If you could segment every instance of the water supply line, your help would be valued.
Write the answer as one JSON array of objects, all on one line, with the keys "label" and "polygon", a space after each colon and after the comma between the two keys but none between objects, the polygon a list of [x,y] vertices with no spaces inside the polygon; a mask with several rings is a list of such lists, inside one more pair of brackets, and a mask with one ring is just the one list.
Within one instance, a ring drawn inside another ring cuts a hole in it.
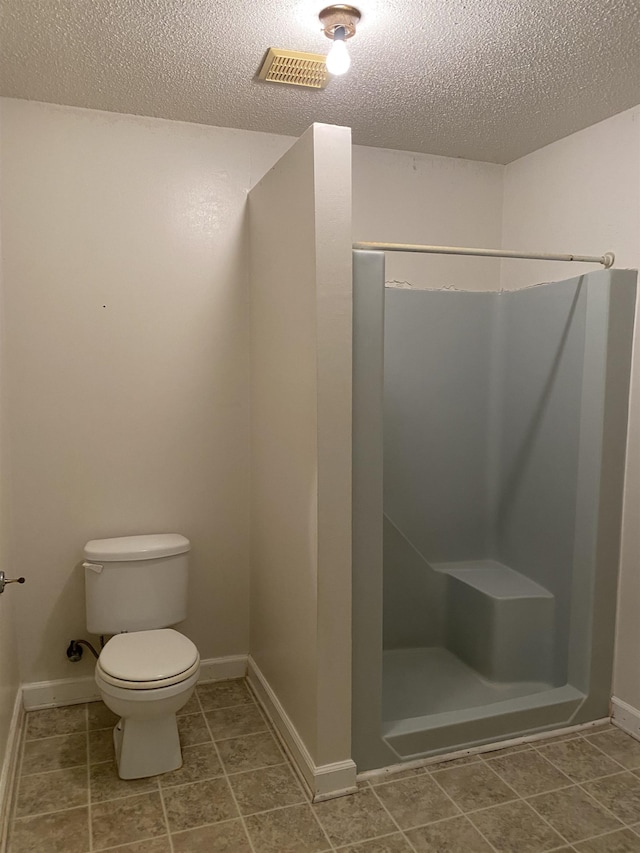
[{"label": "water supply line", "polygon": [[67,658],[72,662],[76,662],[80,661],[83,655],[83,646],[87,647],[97,660],[99,658],[99,654],[92,644],[88,641],[81,639],[79,640],[71,640],[66,652]]}]

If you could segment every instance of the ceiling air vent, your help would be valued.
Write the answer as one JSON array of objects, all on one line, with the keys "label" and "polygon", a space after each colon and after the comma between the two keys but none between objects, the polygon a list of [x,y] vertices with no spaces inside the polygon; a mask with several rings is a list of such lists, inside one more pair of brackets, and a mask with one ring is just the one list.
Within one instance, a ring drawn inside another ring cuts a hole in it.
[{"label": "ceiling air vent", "polygon": [[259,79],[268,82],[280,83],[307,87],[317,89],[324,89],[328,82],[328,73],[326,67],[326,57],[321,54],[317,54],[269,48],[268,52],[258,75]]}]

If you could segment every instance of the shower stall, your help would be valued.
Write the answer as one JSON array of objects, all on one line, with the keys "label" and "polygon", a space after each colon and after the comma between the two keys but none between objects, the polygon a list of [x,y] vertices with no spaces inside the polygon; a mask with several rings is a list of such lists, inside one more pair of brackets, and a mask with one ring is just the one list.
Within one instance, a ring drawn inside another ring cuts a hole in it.
[{"label": "shower stall", "polygon": [[636,272],[609,270],[507,293],[385,288],[383,252],[354,251],[353,556],[353,756],[361,771],[598,719],[609,713]]}]

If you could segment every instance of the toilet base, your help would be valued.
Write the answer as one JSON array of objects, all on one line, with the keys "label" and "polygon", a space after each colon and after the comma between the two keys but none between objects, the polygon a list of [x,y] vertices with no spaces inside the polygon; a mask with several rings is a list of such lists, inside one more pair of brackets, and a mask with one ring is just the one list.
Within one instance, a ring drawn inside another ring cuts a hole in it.
[{"label": "toilet base", "polygon": [[133,779],[149,777],[176,770],[182,766],[182,757],[175,713],[149,719],[121,719],[115,727],[113,733],[118,776],[123,779]]},{"label": "toilet base", "polygon": [[120,719],[114,730],[114,742],[119,776],[123,779],[143,778],[170,772],[182,766],[182,760],[176,715],[186,704],[193,693],[199,676],[199,667],[182,682],[157,688],[139,689],[118,686],[104,680],[97,665],[95,676],[103,701]]}]

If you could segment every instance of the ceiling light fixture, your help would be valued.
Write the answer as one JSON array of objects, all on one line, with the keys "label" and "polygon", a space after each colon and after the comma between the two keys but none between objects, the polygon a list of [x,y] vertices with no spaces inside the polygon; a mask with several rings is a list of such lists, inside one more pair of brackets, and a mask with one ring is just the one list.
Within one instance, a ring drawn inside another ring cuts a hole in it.
[{"label": "ceiling light fixture", "polygon": [[350,67],[351,61],[345,41],[355,35],[356,25],[360,20],[361,14],[357,8],[347,5],[334,5],[325,8],[320,12],[319,16],[325,35],[334,41],[327,57],[326,62],[327,70],[334,75],[344,74]]}]

